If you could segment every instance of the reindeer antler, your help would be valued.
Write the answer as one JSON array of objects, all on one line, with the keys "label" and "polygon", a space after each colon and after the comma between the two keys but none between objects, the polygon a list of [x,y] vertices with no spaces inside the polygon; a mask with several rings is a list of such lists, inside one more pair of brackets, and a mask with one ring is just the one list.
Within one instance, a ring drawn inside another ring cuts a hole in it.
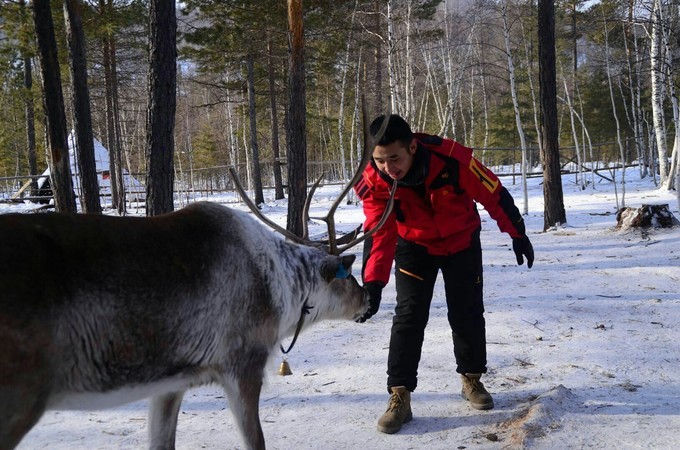
[{"label": "reindeer antler", "polygon": [[309,244],[309,241],[302,237],[298,236],[277,224],[269,219],[263,214],[249,197],[241,183],[235,168],[230,167],[229,172],[235,186],[235,188],[248,208],[264,223],[291,240],[301,244]]},{"label": "reindeer antler", "polygon": [[[365,100],[362,95],[363,136],[364,146],[361,161],[351,180],[344,188],[331,206],[326,216],[314,218],[326,222],[328,230],[328,250],[330,254],[338,255],[368,238],[383,226],[392,211],[397,187],[396,179],[392,186],[389,199],[384,212],[377,225],[363,235],[356,237],[360,228],[339,238],[336,235],[334,215],[341,202],[360,179],[371,158],[375,142],[379,141],[382,137],[389,121],[385,120],[375,136],[371,136],[369,120],[367,114]],[[304,228],[304,236],[300,237],[280,226],[266,217],[257,207],[248,196],[239,180],[235,169],[231,167],[229,172],[236,188],[248,208],[263,222],[290,240],[305,245],[318,246],[322,242],[311,241],[308,236],[307,222],[310,218],[309,211],[313,195],[323,179],[323,175],[317,179],[311,187],[303,209]],[[348,243],[342,242],[351,235],[355,236]],[[388,107],[387,118],[391,112]]]},{"label": "reindeer antler", "polygon": [[[364,97],[362,96],[363,137],[364,145],[362,157],[361,161],[353,177],[333,203],[325,217],[317,218],[316,219],[322,220],[327,224],[328,232],[329,254],[339,254],[363,241],[376,232],[386,221],[393,208],[393,202],[397,186],[396,179],[393,185],[390,194],[390,198],[386,208],[381,219],[375,227],[360,237],[352,240],[341,247],[338,247],[338,239],[336,235],[334,216],[337,209],[344,198],[360,179],[371,158],[375,143],[380,141],[387,127],[389,120],[384,120],[375,137],[370,134],[370,125],[366,109],[366,105]],[[389,106],[387,116],[389,118],[390,110]],[[308,198],[311,198],[312,190]]]}]

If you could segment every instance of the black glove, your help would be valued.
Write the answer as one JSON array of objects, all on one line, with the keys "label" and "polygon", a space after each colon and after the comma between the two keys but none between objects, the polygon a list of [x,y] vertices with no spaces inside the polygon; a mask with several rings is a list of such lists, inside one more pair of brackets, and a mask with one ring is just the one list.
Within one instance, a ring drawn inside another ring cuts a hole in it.
[{"label": "black glove", "polygon": [[357,319],[357,322],[362,323],[364,322],[378,312],[381,300],[381,296],[384,285],[380,282],[366,282],[363,287],[368,292],[369,296],[369,309],[361,318]]},{"label": "black glove", "polygon": [[522,265],[524,261],[523,256],[526,256],[528,269],[532,267],[534,259],[534,252],[532,244],[527,236],[523,236],[522,238],[513,238],[513,250],[516,256],[518,265]]}]

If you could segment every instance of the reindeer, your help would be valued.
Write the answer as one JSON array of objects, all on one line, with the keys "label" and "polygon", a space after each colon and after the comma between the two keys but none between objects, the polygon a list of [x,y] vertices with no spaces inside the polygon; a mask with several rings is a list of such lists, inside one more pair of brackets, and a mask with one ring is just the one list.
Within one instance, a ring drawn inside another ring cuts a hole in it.
[{"label": "reindeer", "polygon": [[[219,383],[224,389],[247,449],[265,449],[265,442],[259,418],[259,398],[266,365],[280,341],[323,319],[358,319],[368,308],[368,295],[350,273],[355,255],[340,255],[370,235],[352,236],[347,243],[336,240],[333,213],[366,166],[373,147],[367,145],[357,174],[334,203],[327,217],[329,239],[327,252],[306,236],[301,238],[279,229],[290,240],[285,240],[265,228],[247,213],[206,202],[193,204],[170,214],[147,218],[76,214],[0,214],[0,450],[13,449],[48,409],[101,409],[151,397],[148,424],[151,449],[174,449],[177,417],[185,390],[209,383]],[[235,183],[248,205],[266,223],[273,224],[251,203],[235,177]],[[365,123],[364,144],[371,142]]]}]

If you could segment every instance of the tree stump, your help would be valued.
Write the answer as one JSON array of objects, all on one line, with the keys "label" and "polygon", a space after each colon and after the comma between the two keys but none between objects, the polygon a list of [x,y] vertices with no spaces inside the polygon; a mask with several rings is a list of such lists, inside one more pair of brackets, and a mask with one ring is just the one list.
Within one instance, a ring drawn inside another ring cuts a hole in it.
[{"label": "tree stump", "polygon": [[631,228],[669,228],[680,225],[680,221],[676,219],[670,210],[668,204],[648,205],[643,204],[640,208],[629,208],[631,207],[621,208],[617,213],[617,229],[624,230]]}]

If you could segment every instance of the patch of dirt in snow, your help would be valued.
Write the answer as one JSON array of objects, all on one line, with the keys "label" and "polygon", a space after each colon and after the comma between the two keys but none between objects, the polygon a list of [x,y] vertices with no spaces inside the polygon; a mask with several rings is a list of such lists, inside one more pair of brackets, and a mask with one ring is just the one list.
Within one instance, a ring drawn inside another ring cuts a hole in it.
[{"label": "patch of dirt in snow", "polygon": [[578,406],[578,401],[575,395],[562,384],[534,398],[526,405],[521,406],[516,414],[510,419],[499,425],[499,434],[504,436],[503,440],[506,447],[516,448],[527,447],[533,440],[543,437],[551,430],[555,430],[560,428],[561,417],[567,412],[571,411]]},{"label": "patch of dirt in snow", "polygon": [[505,446],[516,448],[529,446],[533,440],[544,436],[551,430],[556,430],[561,427],[560,420],[565,411],[571,411],[578,406],[578,401],[575,395],[565,387],[560,385],[532,399],[527,405],[520,406],[519,410],[511,419],[499,424],[499,435],[505,435],[504,442]]}]

